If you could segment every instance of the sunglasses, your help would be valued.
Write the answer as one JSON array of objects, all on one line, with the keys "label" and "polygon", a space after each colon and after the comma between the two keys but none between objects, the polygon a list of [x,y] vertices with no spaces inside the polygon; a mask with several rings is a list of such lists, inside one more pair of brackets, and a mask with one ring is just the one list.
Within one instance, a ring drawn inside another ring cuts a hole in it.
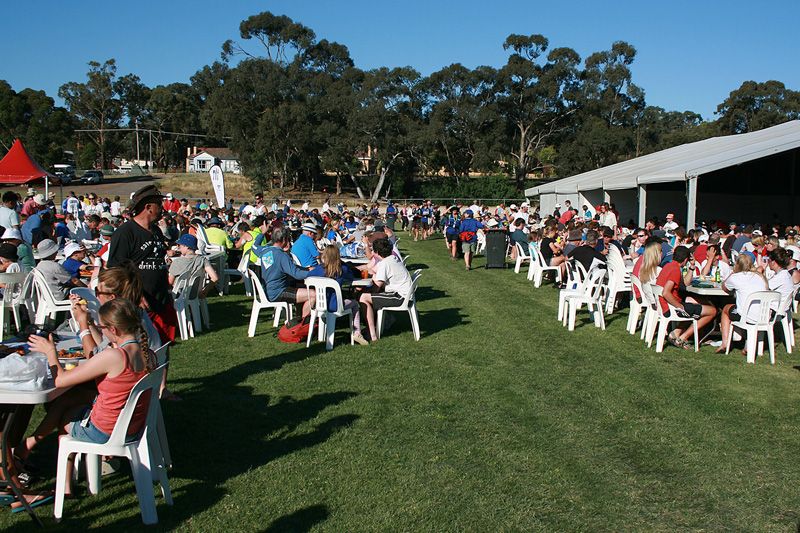
[{"label": "sunglasses", "polygon": [[94,290],[95,296],[105,295],[109,296],[115,294],[112,292],[104,291],[100,291],[99,288],[96,287]]}]

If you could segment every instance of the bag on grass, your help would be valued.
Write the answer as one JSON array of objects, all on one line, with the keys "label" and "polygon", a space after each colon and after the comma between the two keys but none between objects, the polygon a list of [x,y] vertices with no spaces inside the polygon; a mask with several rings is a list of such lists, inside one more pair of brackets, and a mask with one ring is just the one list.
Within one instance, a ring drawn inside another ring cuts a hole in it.
[{"label": "bag on grass", "polygon": [[306,317],[303,319],[293,319],[285,323],[279,330],[277,336],[280,341],[286,343],[300,343],[306,340],[309,332],[310,324],[310,317]]}]

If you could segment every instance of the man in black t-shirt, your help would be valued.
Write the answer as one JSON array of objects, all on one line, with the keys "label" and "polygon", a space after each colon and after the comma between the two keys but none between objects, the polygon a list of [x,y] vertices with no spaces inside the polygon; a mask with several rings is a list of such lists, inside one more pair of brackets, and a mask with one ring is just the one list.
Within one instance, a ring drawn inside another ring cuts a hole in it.
[{"label": "man in black t-shirt", "polygon": [[174,341],[177,329],[177,316],[173,305],[168,278],[168,266],[165,259],[167,251],[167,242],[157,224],[162,212],[162,195],[154,185],[149,185],[137,191],[131,199],[130,206],[132,218],[117,229],[112,237],[107,265],[109,268],[120,265],[125,260],[133,261],[138,267],[141,274],[145,308],[161,338],[162,342]]},{"label": "man in black t-shirt", "polygon": [[568,254],[568,258],[577,260],[583,265],[587,272],[591,269],[592,265],[596,260],[604,264],[606,263],[606,256],[595,249],[598,241],[598,232],[594,230],[589,230],[586,235],[586,239],[581,246],[576,247],[573,251]]}]

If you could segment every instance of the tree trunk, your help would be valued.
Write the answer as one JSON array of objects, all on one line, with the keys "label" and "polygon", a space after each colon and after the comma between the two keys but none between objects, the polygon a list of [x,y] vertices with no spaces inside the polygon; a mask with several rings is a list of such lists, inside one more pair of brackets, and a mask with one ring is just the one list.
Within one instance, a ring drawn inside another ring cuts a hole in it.
[{"label": "tree trunk", "polygon": [[336,177],[336,195],[339,196],[341,195],[341,173],[337,172]]},{"label": "tree trunk", "polygon": [[389,166],[382,168],[380,175],[379,180],[373,193],[370,199],[371,202],[375,202],[378,198],[381,190],[385,181]]},{"label": "tree trunk", "polygon": [[353,173],[349,171],[349,175],[356,189],[356,191],[360,199],[364,200],[365,198],[363,191],[360,186],[357,179]]}]

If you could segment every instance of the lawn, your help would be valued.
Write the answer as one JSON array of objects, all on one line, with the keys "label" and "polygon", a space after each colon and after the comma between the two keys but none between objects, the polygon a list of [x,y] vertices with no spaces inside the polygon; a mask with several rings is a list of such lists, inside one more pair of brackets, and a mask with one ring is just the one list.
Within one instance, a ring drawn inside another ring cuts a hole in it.
[{"label": "lawn", "polygon": [[[557,292],[550,284],[536,290],[523,274],[500,270],[464,271],[463,264],[449,262],[442,240],[414,243],[403,237],[411,268],[423,268],[419,298],[423,339],[414,343],[407,318],[400,318],[378,345],[349,347],[341,330],[334,351],[278,343],[265,314],[255,338],[246,338],[249,300],[237,295],[210,302],[214,330],[174,348],[169,382],[184,401],[163,404],[175,467],[170,478],[176,505],[170,508],[159,502],[159,529],[268,531],[619,530],[796,530],[800,515],[800,469],[797,458],[800,411],[798,357],[779,348],[774,368],[765,358],[746,366],[741,355],[717,356],[706,346],[698,354],[669,347],[660,355],[624,331],[627,310],[608,317],[608,330],[602,333],[586,321],[570,334],[555,320]],[[106,477],[99,497],[84,493],[65,504],[65,520],[57,526],[51,519],[52,506],[40,509],[52,530],[100,527],[137,530],[141,525],[131,479],[126,473]],[[35,530],[28,517],[0,511],[0,529]],[[40,448],[37,459],[48,476],[51,472],[55,443]]]}]

